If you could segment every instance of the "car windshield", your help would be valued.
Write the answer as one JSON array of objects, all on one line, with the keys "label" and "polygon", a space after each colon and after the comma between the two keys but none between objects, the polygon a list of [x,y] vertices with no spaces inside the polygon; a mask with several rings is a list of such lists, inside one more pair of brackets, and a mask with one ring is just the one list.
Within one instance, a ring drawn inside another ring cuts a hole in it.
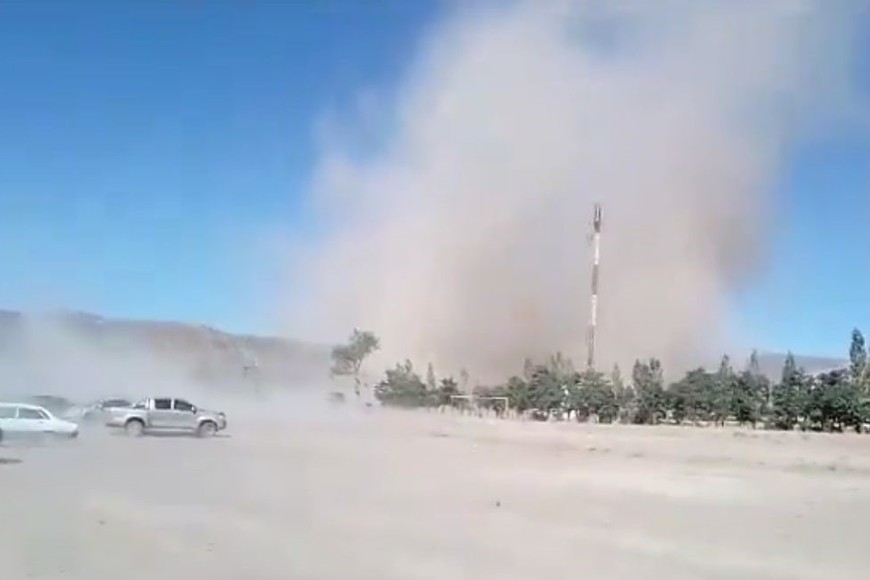
[{"label": "car windshield", "polygon": [[133,404],[133,408],[138,409],[146,409],[147,407],[147,400],[139,400],[134,406]]}]

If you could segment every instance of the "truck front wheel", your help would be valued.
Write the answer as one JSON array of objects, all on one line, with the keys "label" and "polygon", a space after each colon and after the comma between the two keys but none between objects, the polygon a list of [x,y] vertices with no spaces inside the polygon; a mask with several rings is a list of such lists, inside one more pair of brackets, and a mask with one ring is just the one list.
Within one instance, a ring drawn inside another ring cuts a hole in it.
[{"label": "truck front wheel", "polygon": [[125,425],[125,432],[127,436],[134,437],[139,437],[143,435],[144,429],[144,424],[142,421],[133,419],[135,420],[129,420]]},{"label": "truck front wheel", "polygon": [[217,431],[217,427],[215,423],[211,421],[203,421],[199,426],[197,430],[197,436],[205,438],[210,437],[214,435]]}]

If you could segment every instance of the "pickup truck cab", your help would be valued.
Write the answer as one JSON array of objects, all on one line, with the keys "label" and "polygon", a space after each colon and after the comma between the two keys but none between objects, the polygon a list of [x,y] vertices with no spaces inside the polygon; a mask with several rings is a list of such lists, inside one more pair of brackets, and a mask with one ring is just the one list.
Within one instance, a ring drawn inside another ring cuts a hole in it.
[{"label": "pickup truck cab", "polygon": [[224,413],[201,409],[181,398],[162,397],[143,399],[131,407],[113,409],[106,422],[109,428],[122,428],[128,436],[137,437],[150,433],[165,432],[191,433],[203,437],[209,437],[226,428],[227,421]]}]

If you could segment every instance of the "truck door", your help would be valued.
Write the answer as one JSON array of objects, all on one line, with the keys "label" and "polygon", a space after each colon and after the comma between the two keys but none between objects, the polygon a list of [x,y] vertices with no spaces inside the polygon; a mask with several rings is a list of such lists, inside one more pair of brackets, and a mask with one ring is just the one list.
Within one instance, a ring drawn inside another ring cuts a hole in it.
[{"label": "truck door", "polygon": [[180,429],[191,430],[196,428],[197,420],[197,416],[195,412],[195,407],[187,401],[182,399],[173,399],[173,414],[174,428]]},{"label": "truck door", "polygon": [[172,407],[172,399],[168,398],[159,398],[153,400],[153,407],[148,413],[149,422],[149,427],[157,429],[172,429],[175,422]]}]

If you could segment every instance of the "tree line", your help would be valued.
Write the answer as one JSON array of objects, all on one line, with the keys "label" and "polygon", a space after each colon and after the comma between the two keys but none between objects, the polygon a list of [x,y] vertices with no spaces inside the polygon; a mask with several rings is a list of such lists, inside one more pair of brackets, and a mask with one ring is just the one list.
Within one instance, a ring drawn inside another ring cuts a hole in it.
[{"label": "tree line", "polygon": [[[771,429],[790,430],[841,431],[849,429],[861,432],[865,424],[870,424],[870,371],[864,335],[857,328],[852,334],[848,367],[813,375],[798,366],[792,353],[787,355],[779,380],[771,381],[761,372],[757,354],[753,353],[742,369],[736,370],[729,356],[724,356],[716,370],[693,369],[674,382],[666,383],[661,362],[656,358],[635,361],[629,377],[624,377],[617,365],[609,374],[593,369],[577,371],[570,360],[557,353],[544,362],[525,361],[522,374],[510,378],[502,384],[474,387],[471,394],[452,377],[437,378],[431,364],[423,377],[408,360],[394,366],[373,387],[375,397],[382,405],[405,408],[468,407],[470,397],[477,407],[501,413],[506,409],[540,420],[593,420],[604,423],[655,424],[667,423],[723,425],[727,422]],[[333,374],[353,376],[358,396],[360,392],[360,373],[363,360],[379,348],[379,341],[371,332],[355,331],[347,343],[333,349]],[[463,372],[462,381],[467,383],[467,374]]]}]

